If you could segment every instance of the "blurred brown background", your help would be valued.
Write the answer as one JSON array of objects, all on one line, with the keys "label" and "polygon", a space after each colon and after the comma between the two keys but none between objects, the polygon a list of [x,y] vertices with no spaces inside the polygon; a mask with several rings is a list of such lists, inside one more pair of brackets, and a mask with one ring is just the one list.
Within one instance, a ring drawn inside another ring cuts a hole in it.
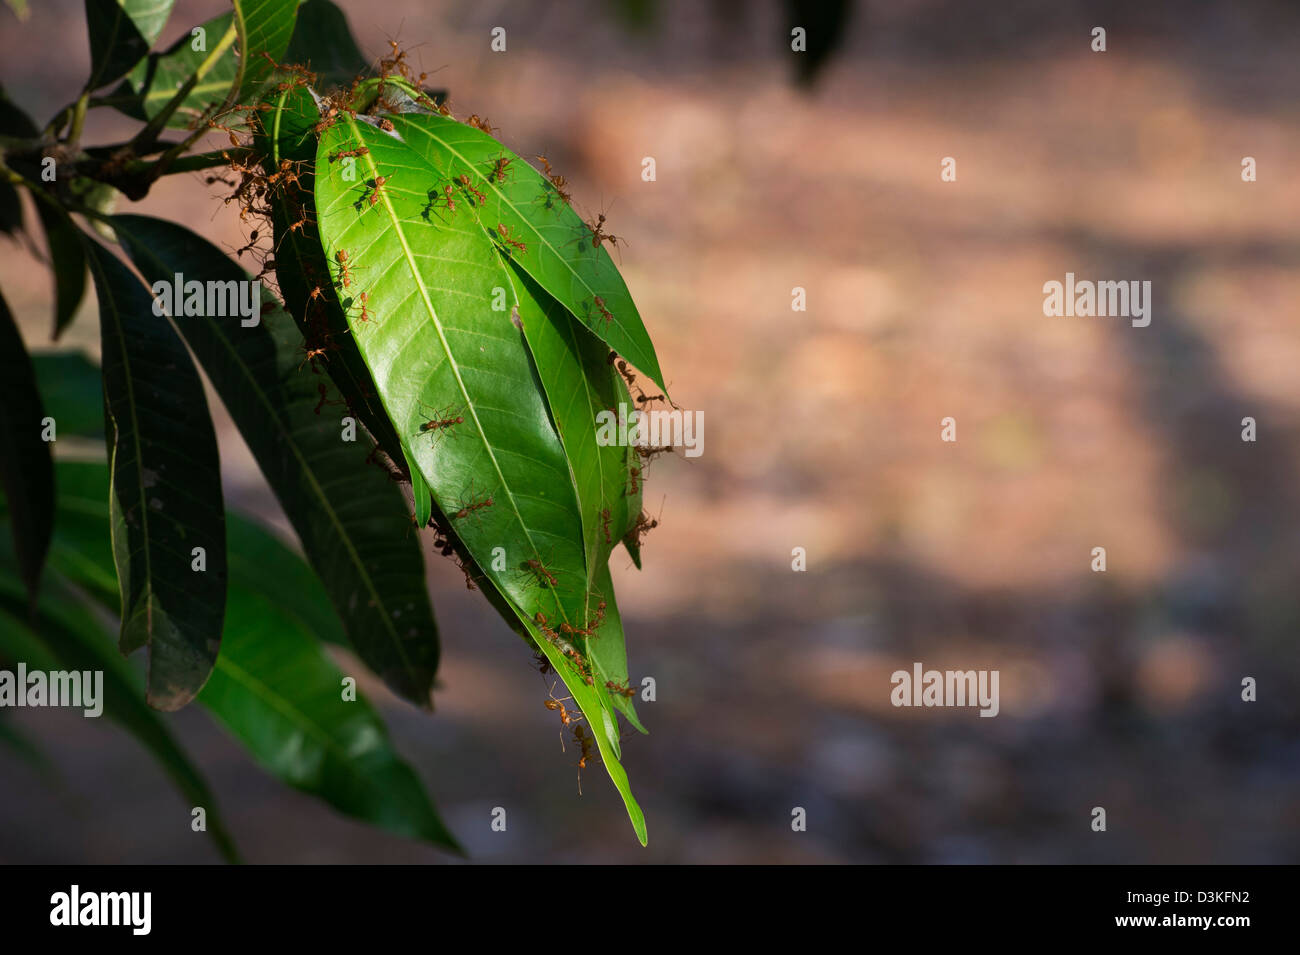
[{"label": "blurred brown background", "polygon": [[[775,3],[343,2],[359,44],[373,58],[397,38],[462,114],[486,115],[520,154],[547,153],[586,210],[606,209],[625,245],[621,262],[679,404],[705,412],[704,456],[656,462],[646,500],[663,514],[640,574],[614,557],[633,674],[657,678],[659,701],[638,707],[652,734],[625,743],[625,763],[649,821],[650,847],[641,850],[601,769],[585,772],[582,798],[528,653],[449,563],[430,557],[430,578],[446,654],[432,719],[368,687],[452,827],[477,861],[836,862],[1294,862],[1300,854],[1300,749],[1297,567],[1300,554],[1300,272],[1297,13],[1285,3],[860,2],[817,84],[798,86],[784,8]],[[0,859],[7,861],[211,861],[217,857],[153,762],[116,729],[51,709],[17,714],[55,758],[63,780],[54,784],[0,755]],[[351,822],[268,778],[195,707],[175,718],[252,861],[444,861],[436,852]],[[80,2],[43,0],[25,26],[0,13],[0,80],[41,121],[74,96],[89,64]],[[936,668],[999,668],[1002,714],[892,708],[888,674],[917,660]],[[1080,278],[1151,280],[1155,317],[1145,330],[1119,319],[1042,317],[1042,284],[1070,270]],[[197,177],[167,180],[138,209],[183,221],[233,249],[245,241],[238,220]],[[26,252],[5,244],[0,282],[34,346],[48,337],[50,281]],[[227,499],[285,523],[229,421],[222,432]],[[163,43],[226,5],[181,0]],[[133,127],[104,109],[90,125],[89,142]],[[96,349],[93,302],[71,338]],[[507,27],[508,53],[489,52],[489,30]],[[1240,702],[1241,677],[1259,679],[1259,702]],[[1092,547],[1108,548],[1108,573],[1089,572]],[[957,418],[958,443],[940,443],[940,418]],[[491,807],[508,808],[508,832],[489,831]],[[1109,832],[1089,830],[1091,807],[1107,807]],[[790,832],[793,806],[808,809],[809,832]],[[1259,182],[1241,182],[1241,157],[1257,158]],[[1108,53],[1090,51],[1092,27],[1107,28]],[[957,158],[957,182],[939,181],[943,156]],[[794,546],[808,549],[808,572],[790,572]],[[642,157],[656,157],[658,182],[640,181]],[[792,287],[807,288],[808,312],[791,312]],[[1258,442],[1239,440],[1245,415],[1258,420]]]}]

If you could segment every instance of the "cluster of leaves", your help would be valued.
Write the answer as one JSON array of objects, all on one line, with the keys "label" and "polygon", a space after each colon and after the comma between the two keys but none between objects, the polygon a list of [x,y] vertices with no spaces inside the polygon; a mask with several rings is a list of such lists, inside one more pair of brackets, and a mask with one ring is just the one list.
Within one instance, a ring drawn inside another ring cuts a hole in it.
[{"label": "cluster of leaves", "polygon": [[[484,121],[458,122],[396,48],[370,79],[353,78],[362,61],[339,10],[325,0],[241,0],[169,49],[150,53],[172,8],[169,0],[86,0],[94,69],[80,96],[40,131],[8,98],[0,99],[0,227],[17,235],[24,227],[17,188],[33,195],[56,279],[55,338],[74,320],[90,270],[99,303],[103,369],[67,352],[29,356],[0,297],[0,470],[14,545],[0,551],[15,580],[0,579],[0,656],[105,672],[111,690],[105,711],[141,737],[207,818],[223,851],[234,852],[208,792],[157,714],[199,699],[278,777],[376,825],[456,849],[414,773],[392,750],[377,714],[362,700],[344,702],[328,643],[349,648],[400,697],[428,707],[440,650],[415,525],[435,527],[435,542],[567,686],[593,741],[643,844],[646,826],[621,765],[619,716],[644,733],[630,699],[624,637],[607,563],[620,541],[639,564],[644,449],[597,441],[596,414],[630,404],[631,364],[663,388],[654,348],[606,246],[601,222],[586,223],[570,208],[562,177],[541,173],[496,141]],[[254,278],[220,250],[177,223],[112,211],[117,197],[140,198],[161,175],[207,169],[234,189],[229,197],[274,251],[263,254],[261,312],[256,323],[214,313],[199,294],[185,307],[156,292],[178,275],[224,289]],[[221,397],[298,536],[305,560],[223,504],[218,449],[195,362]],[[116,107],[144,124],[129,143],[83,148],[79,136],[88,108]],[[48,422],[60,437],[102,438],[108,461],[51,461]],[[145,679],[106,646],[103,610],[120,617],[119,650],[147,652]],[[190,152],[214,127],[230,138],[229,149]],[[102,391],[103,415],[86,412]],[[126,263],[100,240],[119,244]]]}]

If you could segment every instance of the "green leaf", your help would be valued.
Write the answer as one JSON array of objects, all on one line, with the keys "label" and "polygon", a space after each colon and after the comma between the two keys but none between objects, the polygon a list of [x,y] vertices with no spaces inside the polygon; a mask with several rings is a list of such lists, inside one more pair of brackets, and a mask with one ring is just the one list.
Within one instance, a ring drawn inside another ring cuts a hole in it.
[{"label": "green leaf", "polygon": [[[119,97],[126,91],[141,98],[138,104],[140,118],[152,119],[165,107],[206,62],[213,47],[230,28],[233,20],[233,12],[225,12],[193,29],[202,29],[203,49],[194,50],[195,38],[193,31],[179,39],[164,51],[152,54],[132,70],[124,82],[126,90],[118,90]],[[211,64],[168,120],[166,125],[177,128],[186,127],[213,106],[224,101],[238,75],[238,61],[232,46]],[[118,107],[129,114],[134,111],[125,107]]]},{"label": "green leaf", "polygon": [[[89,241],[90,262],[100,307],[105,403],[107,411],[114,555],[122,596],[121,650],[125,653],[148,647],[148,700],[156,709],[175,710],[190,702],[210,674],[220,645],[226,588],[225,529],[217,446],[200,380],[183,345],[165,318],[156,316],[148,289],[104,248]],[[199,547],[206,555],[206,570],[191,569]]]},{"label": "green leaf", "polygon": [[621,765],[616,750],[618,737],[616,724],[599,698],[595,689],[574,676],[572,668],[555,643],[545,637],[531,621],[522,621],[553,667],[564,680],[566,687],[592,727],[591,735],[595,740],[607,772],[624,801],[626,810],[641,845],[647,845],[648,837],[644,814],[632,793],[626,772]]},{"label": "green leaf", "polygon": [[49,249],[55,289],[55,305],[52,339],[56,341],[70,325],[84,296],[86,281],[86,261],[84,249],[78,230],[69,216],[49,203],[37,201],[36,208],[44,229]]},{"label": "green leaf", "polygon": [[[454,519],[455,530],[498,587],[527,612],[581,625],[586,601],[587,579],[580,518],[568,466],[534,376],[526,345],[505,310],[493,311],[494,289],[511,290],[509,268],[481,230],[440,228],[420,216],[428,203],[418,158],[392,136],[356,122],[352,136],[363,136],[371,151],[357,164],[358,180],[349,183],[338,168],[329,169],[328,156],[347,141],[341,123],[323,135],[318,151],[316,189],[318,223],[327,257],[336,262],[342,253],[348,274],[336,265],[335,288],[347,310],[352,331],[388,414],[442,510],[451,516],[490,499],[494,502]],[[411,183],[385,191],[386,199],[371,206],[366,198],[377,173],[376,161],[399,181],[404,173]],[[493,568],[493,547],[504,547],[505,569]]]},{"label": "green leaf", "polygon": [[[321,377],[304,366],[303,340],[291,318],[278,308],[270,308],[255,327],[244,328],[237,318],[175,316],[176,324],[221,397],[295,529],[312,564],[327,587],[358,655],[400,695],[427,708],[439,658],[438,640],[417,536],[412,533],[406,502],[383,468],[365,463],[370,447],[343,440],[342,411],[326,415],[322,410],[340,402]],[[249,277],[220,250],[181,226],[143,216],[116,216],[110,221],[140,271],[152,282],[169,282],[176,273],[224,283],[249,281]]]},{"label": "green leaf", "polygon": [[300,180],[298,189],[278,190],[268,198],[274,228],[276,277],[287,308],[293,316],[309,347],[323,350],[322,365],[395,468],[405,461],[401,442],[378,397],[372,377],[354,341],[330,280],[331,271],[319,242],[314,204],[314,171],[316,141],[310,130],[320,119],[312,94],[295,86],[274,96],[274,111],[264,114],[265,132],[255,138],[256,149],[271,158],[265,164],[269,176],[288,161]]},{"label": "green leaf", "polygon": [[0,295],[0,485],[8,501],[14,545],[22,578],[31,600],[36,598],[52,531],[54,500],[53,473],[50,446],[42,437],[45,416],[32,364],[16,324],[4,298]]},{"label": "green leaf", "polygon": [[18,19],[25,22],[30,16],[27,0],[5,0],[6,4],[13,12]]},{"label": "green leaf", "polygon": [[[34,619],[28,624],[25,605],[4,575],[0,574],[0,647],[11,656],[25,661],[30,668],[103,672],[103,713],[132,734],[158,761],[191,807],[201,806],[207,810],[207,830],[225,859],[238,862],[238,853],[224,823],[215,798],[199,772],[191,763],[160,716],[144,703],[140,676],[114,652],[102,625],[58,577],[51,575]],[[188,813],[175,823],[188,829]],[[0,554],[0,566],[4,565],[6,555]]]},{"label": "green leaf", "polygon": [[[360,695],[354,703],[342,701],[342,675],[315,642],[344,643],[344,633],[321,584],[303,560],[255,522],[232,512],[228,521],[230,589],[223,644],[212,676],[198,698],[247,747],[258,762],[283,781],[368,822],[459,852],[410,767],[391,749],[383,723]],[[117,594],[104,593],[99,581],[114,570],[107,542],[109,523],[104,499],[109,479],[104,465],[84,462],[59,462],[59,517],[51,564],[78,561],[75,579],[113,611]],[[74,529],[85,537],[65,536]]]},{"label": "green leaf", "polygon": [[32,354],[32,361],[39,390],[48,415],[56,420],[59,438],[77,437],[104,440],[103,390],[102,377],[99,367],[82,351],[59,350],[55,351],[37,351]]},{"label": "green leaf", "polygon": [[[530,286],[515,281],[511,265],[480,224],[471,198],[460,194],[454,210],[437,200],[446,177],[395,137],[345,114],[321,136],[316,156],[316,206],[322,244],[335,269],[334,282],[356,340],[386,408],[414,462],[473,559],[508,598],[518,618],[553,663],[592,726],[608,772],[622,794],[639,837],[644,838],[644,821],[618,760],[618,729],[608,701],[580,675],[563,651],[582,652],[585,636],[559,637],[562,627],[586,628],[590,595],[582,520],[568,460],[554,428],[523,333],[509,315],[541,313],[541,304],[527,301]],[[347,179],[344,162],[331,166],[330,155],[364,145],[370,151],[357,158],[355,178]]]},{"label": "green leaf", "polygon": [[[663,388],[663,378],[655,350],[623,280],[605,248],[593,244],[593,232],[559,196],[554,186],[542,175],[486,133],[443,116],[411,112],[392,115],[391,120],[409,147],[423,158],[428,188],[441,189],[464,174],[486,199],[479,207],[457,202],[462,219],[471,219],[497,242],[500,226],[508,230],[511,238],[524,244],[524,249],[514,248],[510,256],[539,284],[596,335]],[[510,160],[499,177],[495,173],[499,159]]]},{"label": "green leaf", "polygon": [[570,464],[580,504],[589,572],[588,597],[583,619],[590,623],[600,619],[595,636],[587,641],[588,654],[598,670],[597,691],[602,700],[620,711],[644,733],[630,700],[607,691],[605,681],[624,683],[627,677],[625,644],[607,563],[612,550],[635,522],[640,506],[640,481],[634,494],[629,481],[628,445],[600,442],[596,421],[601,412],[626,415],[631,403],[624,381],[606,360],[607,349],[551,297],[542,290],[519,268],[513,272],[520,286],[518,315]]},{"label": "green leaf", "polygon": [[300,7],[293,35],[284,56],[284,63],[307,66],[316,73],[322,86],[345,85],[367,68],[368,62],[357,46],[343,12],[330,0],[307,0]]},{"label": "green leaf", "polygon": [[108,482],[106,465],[100,462],[60,460],[56,468],[57,497],[55,526],[49,561],[50,567],[116,616],[120,616],[120,594],[113,556],[111,525],[108,518]]},{"label": "green leaf", "polygon": [[296,15],[300,0],[233,0],[236,26],[239,34],[240,76],[239,98],[244,99],[272,74],[272,67],[267,57],[279,63],[294,33]]},{"label": "green leaf", "polygon": [[316,643],[303,615],[308,596],[325,604],[319,586],[286,602],[286,581],[268,578],[265,569],[294,557],[268,535],[243,522],[232,522],[232,581],[227,628],[214,674],[200,695],[200,701],[220,719],[266,769],[288,784],[322,799],[343,812],[402,835],[421,839],[455,852],[462,851],[430,803],[418,776],[393,750],[382,721],[364,699],[343,700],[343,675]]},{"label": "green leaf", "polygon": [[97,89],[122,77],[145,56],[165,25],[175,0],[84,0],[91,49],[92,73],[85,86],[86,91]]}]

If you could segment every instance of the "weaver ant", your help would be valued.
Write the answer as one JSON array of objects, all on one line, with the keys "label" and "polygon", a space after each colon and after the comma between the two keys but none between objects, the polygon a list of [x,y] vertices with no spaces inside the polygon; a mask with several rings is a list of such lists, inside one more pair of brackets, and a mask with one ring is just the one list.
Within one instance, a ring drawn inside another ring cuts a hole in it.
[{"label": "weaver ant", "polygon": [[601,512],[600,517],[605,540],[607,544],[612,544],[610,532],[610,527],[611,517],[609,508],[604,508]]},{"label": "weaver ant", "polygon": [[524,242],[511,237],[509,229],[505,225],[498,223],[497,230],[501,237],[501,241],[507,245],[523,253],[527,253],[527,247]]},{"label": "weaver ant", "polygon": [[331,163],[341,158],[352,157],[359,157],[367,154],[371,151],[365,145],[354,149],[340,150],[330,155],[329,160]]},{"label": "weaver ant", "polygon": [[394,177],[378,175],[372,181],[372,191],[368,197],[370,206],[374,207],[377,203],[382,192],[384,185]]},{"label": "weaver ant", "polygon": [[488,176],[489,181],[500,183],[504,182],[504,178],[508,167],[512,159],[503,155],[497,158],[494,162],[493,168]]},{"label": "weaver ant", "polygon": [[345,249],[341,249],[336,252],[335,257],[340,269],[340,277],[342,286],[346,288],[350,286],[351,282],[351,277],[350,268],[348,264],[348,254]]},{"label": "weaver ant", "polygon": [[486,196],[472,185],[466,174],[462,174],[457,178],[464,189],[473,194],[479,205],[485,204]]},{"label": "weaver ant", "polygon": [[544,165],[544,174],[551,184],[555,192],[567,205],[571,205],[571,195],[566,191],[567,181],[563,175],[553,173],[551,165],[547,157],[543,155],[535,157]]},{"label": "weaver ant", "polygon": [[557,587],[558,581],[547,569],[540,560],[534,558],[530,558],[521,566],[535,577],[538,582],[551,587]]},{"label": "weaver ant", "polygon": [[[453,426],[462,424],[464,420],[462,415],[451,413],[451,408],[440,411],[435,411],[433,417],[420,424],[417,434],[429,434],[435,443],[439,437],[448,432]],[[427,414],[431,410],[421,403]]]},{"label": "weaver ant", "polygon": [[621,683],[610,680],[606,682],[606,687],[611,691],[629,699],[636,694],[636,688],[628,685],[628,682]]},{"label": "weaver ant", "polygon": [[460,505],[460,509],[455,513],[450,515],[453,520],[466,518],[474,515],[482,509],[494,505],[494,499],[490,494],[481,499],[476,499],[473,495],[471,489],[471,497],[469,503]]}]

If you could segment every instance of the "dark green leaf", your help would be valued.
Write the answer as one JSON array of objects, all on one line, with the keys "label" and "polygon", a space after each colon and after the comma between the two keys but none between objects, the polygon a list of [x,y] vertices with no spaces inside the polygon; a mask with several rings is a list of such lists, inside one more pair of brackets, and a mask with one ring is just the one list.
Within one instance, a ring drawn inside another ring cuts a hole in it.
[{"label": "dark green leaf", "polygon": [[245,98],[272,74],[272,67],[267,57],[279,63],[293,35],[296,15],[300,0],[233,0],[236,26],[238,31],[241,75],[240,98]]},{"label": "dark green leaf", "polygon": [[122,77],[145,56],[165,25],[175,0],[85,0],[85,9],[91,49],[92,73],[85,87],[88,91],[97,89]]},{"label": "dark green leaf", "polygon": [[32,600],[36,597],[52,531],[54,500],[53,472],[50,445],[43,437],[45,415],[30,358],[6,301],[0,295],[0,485],[8,501],[15,550],[23,581]]},{"label": "dark green leaf", "polygon": [[[148,647],[148,700],[157,708],[174,711],[190,701],[210,675],[220,644],[226,592],[225,529],[217,446],[200,380],[185,348],[165,318],[156,315],[150,291],[112,255],[96,243],[89,242],[90,262],[100,307],[106,409],[111,430],[107,442],[112,474],[111,503],[114,555],[121,591],[122,625],[120,645],[124,654]],[[203,549],[207,569],[194,569],[198,547]]]},{"label": "dark green leaf", "polygon": [[[25,605],[4,576],[0,573],[0,647],[15,658],[24,660],[30,668],[103,672],[103,714],[129,731],[151,752],[192,807],[206,808],[208,832],[227,861],[238,861],[238,855],[218,809],[217,802],[198,770],[192,765],[160,717],[144,703],[140,675],[115,653],[101,623],[83,606],[75,592],[66,587],[58,577],[52,574],[33,621],[29,625]],[[188,813],[175,822],[188,831]]]},{"label": "dark green leaf", "polygon": [[[459,852],[410,767],[391,748],[382,722],[362,697],[351,703],[342,701],[342,675],[315,641],[343,643],[343,631],[320,582],[299,556],[250,520],[233,513],[229,517],[230,591],[225,633],[215,671],[199,697],[267,769],[282,780],[368,822]],[[59,515],[52,564],[76,567],[76,581],[114,610],[116,593],[104,593],[100,582],[113,574],[107,511],[103,503],[108,483],[106,467],[96,463],[60,462]],[[85,536],[66,536],[74,529]]]},{"label": "dark green leaf", "polygon": [[60,438],[77,437],[104,440],[103,389],[102,376],[99,368],[83,351],[37,351],[32,354],[32,361],[40,393],[47,413],[57,421],[58,433]]},{"label": "dark green leaf", "polygon": [[[193,32],[182,37],[164,51],[152,54],[132,70],[124,82],[128,92],[140,97],[138,108],[142,118],[151,119],[167,105],[207,60],[210,53],[229,29],[233,21],[233,13],[226,12],[196,27],[202,31],[202,49],[194,49],[197,40]],[[224,101],[238,75],[237,59],[232,44],[216,61],[212,62],[168,121],[168,126],[185,128],[214,105]]]},{"label": "dark green leaf", "polygon": [[330,0],[306,0],[299,9],[296,26],[283,60],[288,64],[305,65],[316,73],[321,86],[345,85],[367,68],[368,64],[353,38],[344,13]]},{"label": "dark green leaf", "polygon": [[364,699],[343,700],[343,675],[323,653],[301,615],[306,596],[317,596],[323,606],[324,594],[316,590],[285,601],[286,581],[269,579],[265,571],[272,559],[278,568],[294,557],[268,536],[243,523],[232,549],[232,583],[227,628],[216,670],[199,698],[248,748],[261,765],[290,785],[319,797],[341,811],[403,835],[424,840],[453,851],[461,851],[429,801],[418,777],[392,748],[381,720]]},{"label": "dark green leaf", "polygon": [[[327,586],[357,652],[399,695],[427,707],[438,661],[437,633],[428,597],[422,557],[402,494],[381,467],[367,462],[371,447],[344,439],[338,398],[304,360],[303,340],[290,317],[278,308],[270,308],[256,327],[245,328],[234,318],[177,317],[176,324],[208,374],[303,543],[306,554]],[[118,216],[111,222],[139,269],[151,281],[169,281],[174,274],[199,275],[217,282],[247,282],[249,277],[214,246],[180,226],[148,217]]]},{"label": "dark green leaf", "polygon": [[49,249],[55,289],[55,305],[52,339],[57,340],[71,323],[84,296],[86,281],[86,261],[84,247],[77,228],[69,216],[49,203],[37,201],[36,207],[44,229]]}]

